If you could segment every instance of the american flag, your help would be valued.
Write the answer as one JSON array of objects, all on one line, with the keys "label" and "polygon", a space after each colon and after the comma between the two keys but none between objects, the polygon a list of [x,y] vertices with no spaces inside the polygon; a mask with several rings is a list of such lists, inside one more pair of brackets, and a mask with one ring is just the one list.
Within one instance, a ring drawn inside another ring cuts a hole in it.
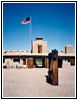
[{"label": "american flag", "polygon": [[24,19],[21,23],[22,24],[26,24],[30,23],[30,17],[28,17]]}]

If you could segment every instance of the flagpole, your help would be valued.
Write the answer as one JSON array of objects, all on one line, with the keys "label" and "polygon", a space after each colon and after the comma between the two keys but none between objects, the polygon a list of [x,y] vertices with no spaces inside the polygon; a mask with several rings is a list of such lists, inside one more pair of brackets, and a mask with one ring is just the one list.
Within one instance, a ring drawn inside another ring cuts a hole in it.
[{"label": "flagpole", "polygon": [[31,54],[32,52],[32,26],[31,19],[31,15],[30,17],[30,34],[31,40],[30,38],[31,48]]}]

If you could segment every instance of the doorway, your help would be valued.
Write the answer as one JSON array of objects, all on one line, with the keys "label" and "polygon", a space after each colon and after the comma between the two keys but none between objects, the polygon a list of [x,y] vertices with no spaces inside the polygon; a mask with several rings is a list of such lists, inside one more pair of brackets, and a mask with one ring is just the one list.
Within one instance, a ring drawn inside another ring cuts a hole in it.
[{"label": "doorway", "polygon": [[26,65],[26,59],[23,59],[23,65]]},{"label": "doorway", "polygon": [[44,59],[38,58],[36,59],[34,59],[34,64],[36,67],[37,68],[44,68],[45,67],[44,64]]},{"label": "doorway", "polygon": [[42,45],[38,45],[38,53],[42,53]]}]

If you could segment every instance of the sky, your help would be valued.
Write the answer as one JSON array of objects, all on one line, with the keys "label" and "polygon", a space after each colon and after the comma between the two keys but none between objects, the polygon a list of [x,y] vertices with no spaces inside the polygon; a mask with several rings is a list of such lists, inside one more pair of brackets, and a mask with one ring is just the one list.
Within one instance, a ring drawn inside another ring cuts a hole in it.
[{"label": "sky", "polygon": [[4,3],[3,6],[3,50],[30,50],[31,46],[30,29],[30,23],[28,24],[21,24],[22,21],[26,18],[30,16],[31,16],[32,32],[32,40],[35,41],[35,38],[38,37],[43,37],[43,40],[46,41],[47,41],[47,49],[50,50],[56,49],[59,50],[64,50],[66,45],[73,45],[73,49],[75,49],[75,4],[73,3]]}]

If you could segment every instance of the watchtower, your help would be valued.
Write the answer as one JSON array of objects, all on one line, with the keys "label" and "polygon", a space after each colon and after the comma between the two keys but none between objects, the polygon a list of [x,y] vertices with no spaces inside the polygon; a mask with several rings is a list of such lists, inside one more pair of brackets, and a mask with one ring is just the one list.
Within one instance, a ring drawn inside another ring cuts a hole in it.
[{"label": "watchtower", "polygon": [[44,39],[41,37],[37,37],[35,42],[34,40],[32,43],[32,53],[46,53],[47,51],[47,42],[42,40]]}]

